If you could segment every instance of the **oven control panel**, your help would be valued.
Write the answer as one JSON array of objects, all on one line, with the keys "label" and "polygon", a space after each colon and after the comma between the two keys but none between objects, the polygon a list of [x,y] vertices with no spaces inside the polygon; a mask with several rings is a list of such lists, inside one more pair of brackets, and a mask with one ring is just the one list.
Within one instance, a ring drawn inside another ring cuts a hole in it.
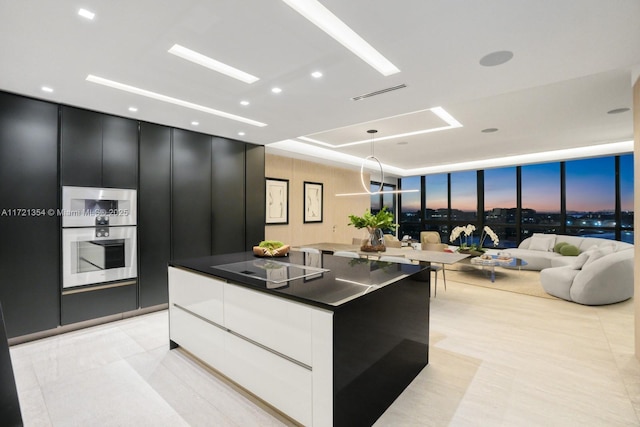
[{"label": "oven control panel", "polygon": [[95,232],[95,237],[109,237],[109,227],[96,227]]}]

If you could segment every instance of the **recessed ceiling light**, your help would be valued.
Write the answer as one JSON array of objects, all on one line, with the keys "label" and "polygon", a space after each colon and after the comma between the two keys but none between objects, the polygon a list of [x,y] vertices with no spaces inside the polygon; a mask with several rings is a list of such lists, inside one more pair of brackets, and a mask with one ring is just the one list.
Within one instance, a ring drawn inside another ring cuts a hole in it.
[{"label": "recessed ceiling light", "polygon": [[46,86],[42,86],[41,89],[42,91],[50,93],[54,91],[51,87]]},{"label": "recessed ceiling light", "polygon": [[78,10],[78,15],[90,20],[93,20],[95,16],[95,13],[92,12],[83,8],[82,8]]},{"label": "recessed ceiling light", "polygon": [[191,125],[196,126],[200,125],[198,124],[200,123],[196,121],[192,121],[191,124]]},{"label": "recessed ceiling light", "polygon": [[315,78],[319,78],[323,76],[323,73],[318,71],[316,71],[311,73],[311,76]]},{"label": "recessed ceiling light", "polygon": [[164,102],[173,104],[229,119],[260,127],[268,126],[267,124],[250,119],[197,104],[176,98],[139,88],[89,74],[86,79],[87,81],[123,91],[158,100]]},{"label": "recessed ceiling light", "polygon": [[367,42],[363,39],[317,0],[282,0],[287,4],[311,22],[329,35],[382,74],[388,76],[400,72],[400,70]]},{"label": "recessed ceiling light", "polygon": [[631,110],[630,109],[625,107],[623,108],[619,108],[608,111],[607,114],[618,114],[623,113]]},{"label": "recessed ceiling light", "polygon": [[513,52],[509,51],[497,51],[488,54],[483,57],[479,60],[480,65],[488,67],[500,65],[505,63],[511,60],[514,56]]},{"label": "recessed ceiling light", "polygon": [[496,128],[487,128],[480,131],[483,133],[491,133],[496,132],[500,129]]},{"label": "recessed ceiling light", "polygon": [[250,105],[250,102],[245,100],[244,100],[240,102],[241,105],[246,106]]},{"label": "recessed ceiling light", "polygon": [[272,92],[278,94],[282,92],[282,89],[278,87],[275,87],[271,89]]},{"label": "recessed ceiling light", "polygon": [[259,78],[250,74],[211,58],[192,50],[177,44],[175,44],[167,51],[170,53],[189,61],[226,75],[249,84],[256,82]]},{"label": "recessed ceiling light", "polygon": [[240,136],[244,136],[245,134],[245,132],[238,132],[239,137]]},{"label": "recessed ceiling light", "polygon": [[137,112],[138,110],[138,108],[134,107],[129,107],[128,110],[132,112]]}]

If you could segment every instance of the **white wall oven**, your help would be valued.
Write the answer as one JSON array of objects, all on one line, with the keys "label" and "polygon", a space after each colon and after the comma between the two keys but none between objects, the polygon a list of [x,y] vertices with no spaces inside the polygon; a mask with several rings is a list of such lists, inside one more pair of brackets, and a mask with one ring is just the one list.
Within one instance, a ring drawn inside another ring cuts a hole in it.
[{"label": "white wall oven", "polygon": [[79,227],[108,226],[135,226],[137,215],[136,202],[137,194],[136,190],[128,189],[81,187],[64,186],[62,196],[62,227]]},{"label": "white wall oven", "polygon": [[63,288],[67,288],[137,278],[136,205],[136,190],[124,189],[108,189],[85,187],[63,187],[62,220]]}]

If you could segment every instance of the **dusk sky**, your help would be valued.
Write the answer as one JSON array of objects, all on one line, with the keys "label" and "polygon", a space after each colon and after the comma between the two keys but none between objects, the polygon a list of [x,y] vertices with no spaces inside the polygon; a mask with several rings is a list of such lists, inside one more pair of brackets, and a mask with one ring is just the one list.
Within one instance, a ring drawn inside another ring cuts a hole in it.
[{"label": "dusk sky", "polygon": [[556,213],[560,212],[560,163],[544,163],[546,164],[529,165],[521,167],[522,185],[522,207],[528,209],[533,209],[539,212],[543,212]]},{"label": "dusk sky", "polygon": [[[567,211],[612,211],[615,207],[615,160],[613,156],[600,158],[570,161],[566,162],[566,177]],[[533,209],[539,212],[560,212],[560,162],[522,166],[522,207]],[[487,210],[496,207],[508,208],[516,206],[516,167],[490,169],[485,171],[485,206]],[[476,210],[476,171],[451,173],[452,208],[467,211]],[[447,208],[447,174],[426,176],[427,193],[426,198],[427,209]],[[633,210],[633,154],[620,156],[620,171],[622,210]],[[420,210],[420,193],[409,193],[402,196],[403,212]],[[420,188],[420,177],[403,178],[403,189]]]},{"label": "dusk sky", "polygon": [[[451,208],[466,211],[475,211],[477,208],[477,186],[476,171],[467,171],[465,172],[456,172],[451,174]],[[446,203],[442,206],[446,208]]]},{"label": "dusk sky", "polygon": [[568,212],[573,211],[613,211],[615,208],[615,165],[613,156],[604,158],[590,159],[566,162],[566,208]]},{"label": "dusk sky", "polygon": [[516,197],[516,166],[510,168],[506,168],[486,170],[484,176],[484,184],[485,210],[489,210],[495,208],[515,208],[517,204]]}]

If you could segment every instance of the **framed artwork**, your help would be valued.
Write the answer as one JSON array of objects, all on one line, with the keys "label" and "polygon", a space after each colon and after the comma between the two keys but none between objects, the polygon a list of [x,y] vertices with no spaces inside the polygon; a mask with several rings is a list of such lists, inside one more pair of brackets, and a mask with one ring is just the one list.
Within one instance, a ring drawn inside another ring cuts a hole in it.
[{"label": "framed artwork", "polygon": [[304,181],[304,217],[303,223],[321,223],[323,220],[323,183],[308,182]]},{"label": "framed artwork", "polygon": [[288,224],[288,198],[289,200],[288,187],[289,181],[285,179],[270,178],[266,178],[266,213],[265,224]]}]

